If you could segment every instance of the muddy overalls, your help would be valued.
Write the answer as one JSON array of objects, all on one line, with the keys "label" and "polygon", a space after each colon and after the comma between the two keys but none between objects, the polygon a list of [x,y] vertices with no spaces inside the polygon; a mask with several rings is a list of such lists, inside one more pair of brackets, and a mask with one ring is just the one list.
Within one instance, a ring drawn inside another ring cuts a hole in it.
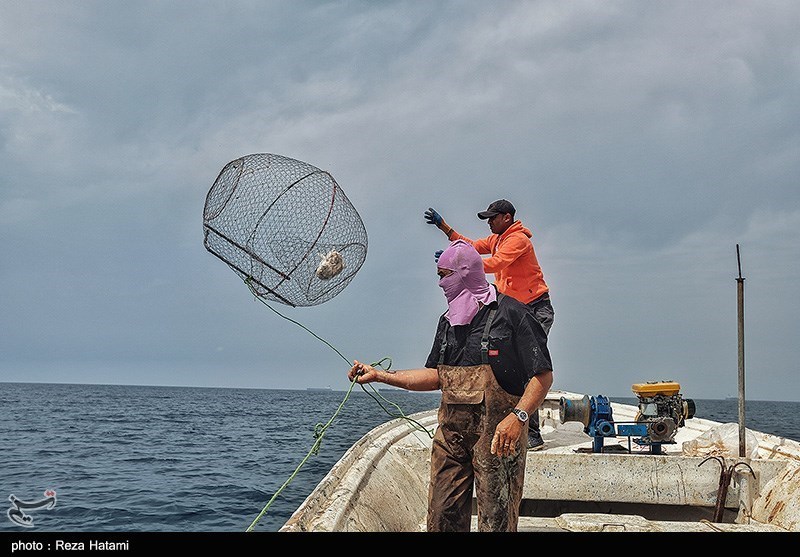
[{"label": "muddy overalls", "polygon": [[516,405],[520,397],[508,393],[498,384],[488,360],[489,331],[496,311],[493,307],[489,313],[481,341],[481,364],[473,366],[451,366],[443,364],[449,326],[445,327],[438,364],[438,368],[442,397],[438,414],[439,426],[432,443],[430,481],[428,503],[427,528],[428,532],[459,531],[470,531],[474,482],[474,491],[477,501],[478,531],[516,531],[524,480],[527,446],[527,422],[524,426],[514,454],[504,458],[491,454],[490,448],[496,427]]}]

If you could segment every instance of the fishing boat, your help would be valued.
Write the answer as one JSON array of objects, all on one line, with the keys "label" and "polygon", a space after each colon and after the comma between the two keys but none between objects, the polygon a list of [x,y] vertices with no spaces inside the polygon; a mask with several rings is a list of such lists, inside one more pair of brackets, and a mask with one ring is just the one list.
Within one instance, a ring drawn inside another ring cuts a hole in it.
[{"label": "fishing boat", "polygon": [[[800,532],[800,442],[748,429],[741,423],[722,423],[694,417],[694,402],[681,396],[678,383],[656,381],[633,385],[639,405],[611,402],[604,396],[551,390],[539,411],[544,449],[527,453],[526,474],[518,531],[592,532]],[[425,532],[431,439],[437,425],[436,408],[380,424],[351,446],[279,530],[283,532]],[[478,530],[475,515],[472,530]]]}]

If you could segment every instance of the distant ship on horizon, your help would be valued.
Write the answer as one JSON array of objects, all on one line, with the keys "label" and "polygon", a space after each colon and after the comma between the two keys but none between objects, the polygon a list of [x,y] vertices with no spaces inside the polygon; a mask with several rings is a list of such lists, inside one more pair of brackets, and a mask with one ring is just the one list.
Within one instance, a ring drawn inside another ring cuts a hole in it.
[{"label": "distant ship on horizon", "polygon": [[330,386],[326,386],[328,387],[309,387],[305,390],[312,392],[329,392],[333,390]]}]

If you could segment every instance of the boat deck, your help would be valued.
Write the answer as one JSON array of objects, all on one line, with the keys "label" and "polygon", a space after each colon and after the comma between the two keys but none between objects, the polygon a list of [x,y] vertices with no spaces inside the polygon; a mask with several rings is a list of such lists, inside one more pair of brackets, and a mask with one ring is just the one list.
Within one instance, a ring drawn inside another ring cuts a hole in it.
[{"label": "boat deck", "polygon": [[[652,521],[637,515],[629,515],[594,513],[566,513],[556,517],[520,517],[518,524],[518,531],[523,532],[762,532],[766,531],[785,532],[784,529],[767,525],[757,524],[717,523],[708,520],[703,520],[694,522],[678,521]],[[477,521],[473,519],[472,531],[477,530]]]}]

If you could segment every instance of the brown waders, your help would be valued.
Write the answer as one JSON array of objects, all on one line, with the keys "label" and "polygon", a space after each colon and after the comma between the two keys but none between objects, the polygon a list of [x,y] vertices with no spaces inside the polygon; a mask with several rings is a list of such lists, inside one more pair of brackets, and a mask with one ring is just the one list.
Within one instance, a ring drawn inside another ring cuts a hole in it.
[{"label": "brown waders", "polygon": [[488,317],[481,342],[483,363],[475,366],[449,366],[443,364],[447,328],[444,333],[438,368],[442,394],[442,399],[438,414],[439,426],[433,440],[431,456],[431,471],[428,502],[427,528],[429,532],[470,531],[474,482],[479,531],[516,531],[524,480],[527,446],[527,423],[524,427],[514,453],[506,458],[491,454],[490,448],[496,427],[516,405],[521,397],[509,394],[500,387],[488,362],[488,333],[495,313],[493,308]]}]

